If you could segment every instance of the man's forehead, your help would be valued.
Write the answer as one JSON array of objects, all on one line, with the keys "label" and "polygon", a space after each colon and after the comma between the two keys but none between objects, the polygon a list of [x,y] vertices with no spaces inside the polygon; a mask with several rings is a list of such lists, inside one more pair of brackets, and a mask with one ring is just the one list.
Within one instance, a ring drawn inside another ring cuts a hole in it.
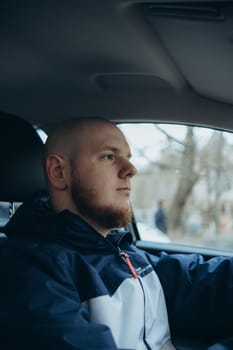
[{"label": "man's forehead", "polygon": [[128,144],[124,135],[118,127],[112,124],[108,123],[92,123],[89,128],[85,128],[85,132],[83,136],[84,136],[86,141],[91,141],[94,143],[102,144],[107,143],[111,140],[115,142]]},{"label": "man's forehead", "polygon": [[86,152],[89,151],[93,153],[99,152],[105,148],[114,148],[119,150],[117,151],[130,154],[130,149],[127,141],[124,135],[120,129],[116,126],[114,124],[97,122],[98,123],[90,123],[86,128],[87,124],[82,130],[79,129],[75,136],[75,143],[74,141],[76,151]]},{"label": "man's forehead", "polygon": [[93,138],[93,144],[95,144],[95,146],[99,148],[110,147],[118,149],[122,148],[126,149],[125,148],[129,149],[129,146],[127,141],[125,137],[121,132],[120,130],[108,130],[108,131],[100,133]]}]

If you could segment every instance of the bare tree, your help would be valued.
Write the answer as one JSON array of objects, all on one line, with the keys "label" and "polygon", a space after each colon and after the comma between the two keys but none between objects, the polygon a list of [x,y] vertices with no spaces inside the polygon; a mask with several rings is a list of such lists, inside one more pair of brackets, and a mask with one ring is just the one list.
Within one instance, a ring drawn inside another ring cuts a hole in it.
[{"label": "bare tree", "polygon": [[225,174],[227,177],[227,172],[225,168],[229,162],[224,159],[224,150],[225,142],[224,137],[222,132],[215,132],[212,137],[207,146],[207,151],[209,155],[208,158],[209,162],[205,161],[205,165],[207,170],[206,179],[207,190],[208,196],[208,206],[209,210],[208,211],[210,219],[215,223],[216,231],[218,234],[220,231],[220,221],[219,219],[220,213],[218,204],[220,196],[223,191],[223,178]]},{"label": "bare tree", "polygon": [[[192,208],[193,212],[204,211],[209,214],[210,220],[215,223],[216,228],[219,224],[219,199],[224,190],[224,186],[229,188],[229,179],[231,159],[229,150],[224,153],[226,141],[222,133],[217,131],[212,133],[207,141],[203,144],[196,140],[194,133],[195,128],[186,126],[186,137],[182,140],[168,132],[156,124],[155,128],[165,135],[167,140],[164,144],[160,159],[155,159],[148,157],[147,148],[140,148],[136,151],[147,160],[149,165],[138,180],[137,197],[138,201],[137,208],[149,208],[154,198],[160,199],[167,196],[169,200],[168,214],[170,231],[171,235],[176,229],[181,233],[184,215],[189,215],[189,205],[192,201]],[[195,187],[198,191],[193,191]],[[205,183],[207,187],[205,191]],[[199,201],[202,197],[202,202]]]},{"label": "bare tree", "polygon": [[196,144],[194,139],[193,128],[191,127],[187,127],[187,133],[185,139],[184,145],[184,149],[181,158],[181,164],[180,168],[182,169],[181,174],[176,191],[171,203],[168,214],[169,218],[169,226],[175,229],[179,227],[181,223],[182,212],[188,198],[194,186],[199,178],[199,173],[195,171],[194,164],[195,166],[196,150]]}]

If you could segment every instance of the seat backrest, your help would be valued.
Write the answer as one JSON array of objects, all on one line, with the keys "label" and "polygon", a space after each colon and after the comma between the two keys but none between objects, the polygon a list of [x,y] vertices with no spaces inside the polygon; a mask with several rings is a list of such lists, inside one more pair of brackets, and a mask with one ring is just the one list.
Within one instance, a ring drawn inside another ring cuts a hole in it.
[{"label": "seat backrest", "polygon": [[38,190],[42,190],[46,188],[42,162],[43,142],[32,125],[23,119],[7,113],[0,112],[0,160],[1,164],[0,171],[0,201],[11,202],[22,202]]}]

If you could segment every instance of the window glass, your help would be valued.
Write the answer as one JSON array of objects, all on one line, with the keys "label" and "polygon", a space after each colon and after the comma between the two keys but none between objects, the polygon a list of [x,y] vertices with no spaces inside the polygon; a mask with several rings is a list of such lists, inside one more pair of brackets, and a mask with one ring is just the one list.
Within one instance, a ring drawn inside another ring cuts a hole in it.
[{"label": "window glass", "polygon": [[36,128],[36,130],[41,139],[42,139],[43,143],[45,143],[47,139],[47,135],[48,136],[46,132],[42,129],[40,128]]},{"label": "window glass", "polygon": [[0,202],[0,227],[3,227],[8,221],[10,211],[9,204],[8,202]]},{"label": "window glass", "polygon": [[[4,227],[6,225],[10,218],[19,207],[22,203],[16,202],[11,203],[7,202],[2,202],[1,200],[0,205],[0,228]],[[1,238],[2,234],[0,231],[0,236]]]},{"label": "window glass", "polygon": [[132,161],[137,168],[138,174],[132,179],[132,187],[131,202],[138,225],[139,232],[142,239],[164,242],[171,242],[191,245],[233,250],[233,159],[232,155],[233,143],[233,134],[212,129],[180,125],[168,124],[120,124],[119,126],[125,134],[131,147],[132,155]]}]

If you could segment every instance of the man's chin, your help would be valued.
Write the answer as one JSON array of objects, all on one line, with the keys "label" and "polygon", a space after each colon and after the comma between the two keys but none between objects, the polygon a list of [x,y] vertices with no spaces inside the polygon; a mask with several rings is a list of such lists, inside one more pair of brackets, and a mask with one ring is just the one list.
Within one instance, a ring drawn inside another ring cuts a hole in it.
[{"label": "man's chin", "polygon": [[122,207],[118,209],[109,207],[97,207],[99,206],[93,207],[90,206],[80,207],[80,205],[78,209],[81,214],[92,222],[96,223],[97,225],[98,226],[106,229],[119,228],[127,226],[131,221],[132,217],[131,209],[128,206],[127,209],[122,208]]},{"label": "man's chin", "polygon": [[123,209],[112,211],[107,211],[106,213],[108,217],[106,217],[105,224],[106,224],[106,228],[111,229],[109,228],[116,227],[120,228],[126,226],[131,222],[132,216],[131,210],[128,207],[127,210]]}]

